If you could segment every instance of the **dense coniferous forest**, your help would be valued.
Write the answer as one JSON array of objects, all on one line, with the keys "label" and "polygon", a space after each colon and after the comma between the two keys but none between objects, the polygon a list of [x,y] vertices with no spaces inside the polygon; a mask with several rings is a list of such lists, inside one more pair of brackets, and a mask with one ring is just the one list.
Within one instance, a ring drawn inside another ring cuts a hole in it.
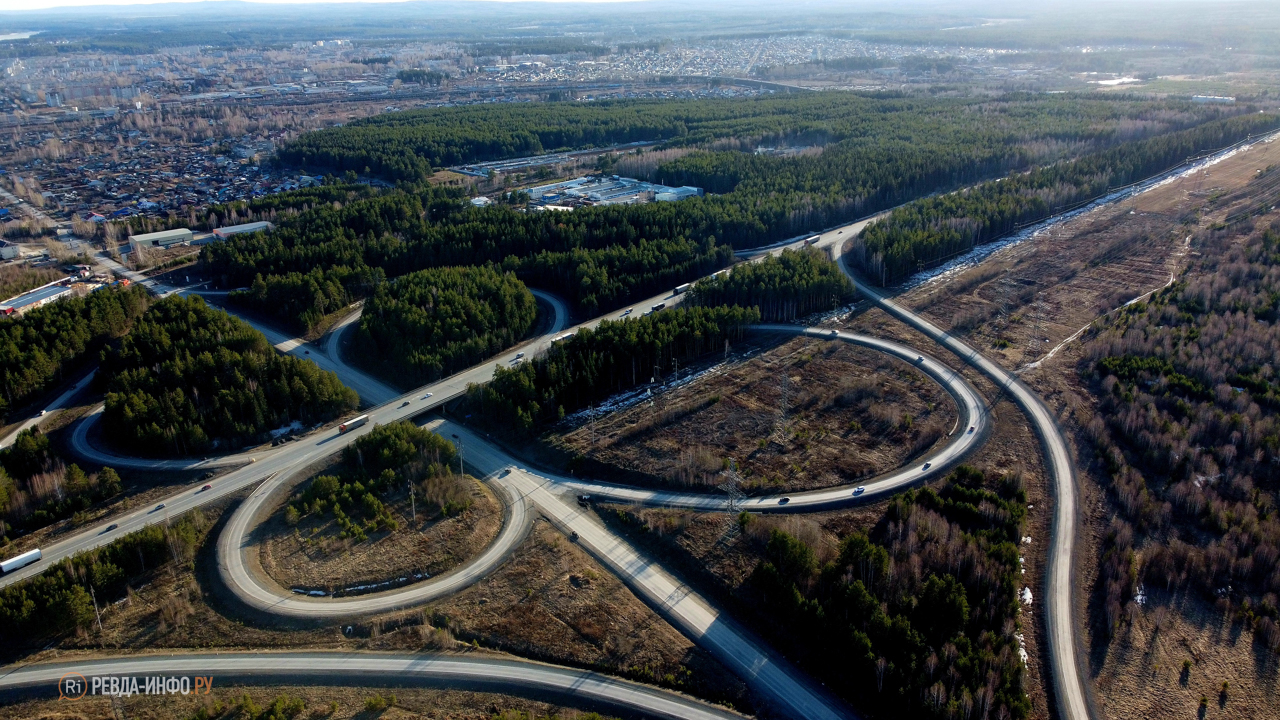
[{"label": "dense coniferous forest", "polygon": [[855,293],[854,286],[837,266],[819,250],[808,248],[803,250],[785,250],[778,256],[751,263],[743,263],[713,277],[697,282],[689,292],[688,302],[709,307],[727,305],[757,308],[765,322],[788,321],[816,312],[833,309],[852,300]]},{"label": "dense coniferous forest", "polygon": [[66,374],[80,369],[85,361],[95,356],[104,343],[127,332],[148,307],[149,297],[145,289],[136,286],[127,288],[107,288],[81,298],[72,298],[38,308],[18,317],[0,320],[0,372],[3,376],[4,394],[0,399],[0,413],[25,404],[52,385],[64,379]]},{"label": "dense coniferous forest", "polygon": [[867,226],[853,244],[853,258],[871,280],[884,284],[900,281],[912,273],[1004,235],[1028,223],[1038,221],[1074,205],[1171,168],[1187,158],[1209,150],[1221,148],[1254,134],[1275,129],[1280,121],[1275,114],[1253,114],[1210,122],[1195,128],[1143,140],[1023,174],[1018,174],[966,191],[920,200],[894,210],[886,220]]},{"label": "dense coniferous forest", "polygon": [[838,559],[820,568],[812,548],[781,530],[773,530],[764,559],[744,587],[754,605],[775,629],[775,641],[791,650],[809,671],[876,716],[941,718],[974,717],[1026,718],[1031,707],[1022,686],[1024,667],[1018,655],[1020,569],[1018,544],[1026,511],[1026,496],[1019,477],[986,478],[982,472],[961,466],[940,488],[906,492],[892,500],[883,519],[869,535],[856,532],[842,539]]},{"label": "dense coniferous forest", "polygon": [[[840,159],[835,165],[819,157],[783,159],[744,155],[744,162],[724,169],[725,158],[714,154],[684,170],[705,180],[718,175],[726,181],[707,189],[725,193],[748,175],[768,184],[757,165],[783,170],[782,182],[794,186],[799,174],[813,178],[851,160],[858,165],[838,174],[844,178],[877,177],[876,185],[901,184],[887,179],[917,177],[936,187],[942,181],[965,182],[951,173],[990,173],[993,168],[1022,166],[1043,153],[1061,154],[1069,144],[1112,145],[1129,135],[1161,132],[1188,126],[1220,114],[1185,102],[1154,102],[1128,97],[1006,95],[1002,98],[922,98],[828,92],[742,98],[671,100],[634,100],[464,106],[384,114],[304,135],[282,148],[278,156],[283,163],[338,173],[350,170],[391,180],[422,181],[438,167],[572,149],[645,141],[691,146],[732,138],[755,145],[814,141],[834,144]],[[873,163],[891,156],[898,160],[876,172]],[[1046,146],[1032,149],[1027,141],[1039,137]],[[949,177],[925,177],[941,171]]]},{"label": "dense coniferous forest", "polygon": [[1194,240],[1199,257],[1178,283],[1118,312],[1088,344],[1083,372],[1099,398],[1097,411],[1085,428],[1109,482],[1108,490],[1118,510],[1104,539],[1094,623],[1105,638],[1121,631],[1136,589],[1142,582],[1151,591],[1180,593],[1189,588],[1211,603],[1225,597],[1268,650],[1280,650],[1276,594],[1280,592],[1280,520],[1275,511],[1280,468],[1280,380],[1273,365],[1280,352],[1280,230],[1252,231],[1249,223],[1206,232]]},{"label": "dense coniferous forest", "polygon": [[468,387],[467,402],[471,412],[480,413],[482,421],[496,428],[523,434],[530,433],[620,391],[636,387],[674,371],[676,362],[688,362],[706,354],[724,351],[726,341],[739,340],[749,325],[759,321],[759,311],[735,307],[695,308],[668,309],[639,318],[601,322],[595,330],[581,329],[572,337],[553,346],[545,355],[509,368],[498,367],[492,381]]},{"label": "dense coniferous forest", "polygon": [[366,303],[351,353],[360,364],[398,386],[415,387],[438,379],[497,354],[526,336],[537,321],[537,304],[532,294],[512,273],[503,273],[490,267],[428,269],[407,275],[381,286]]},{"label": "dense coniferous forest", "polygon": [[[271,234],[233,237],[224,242],[204,246],[202,257],[216,280],[225,287],[250,287],[232,298],[299,326],[311,328],[326,314],[373,293],[386,274],[400,274],[432,267],[498,264],[528,284],[557,291],[588,313],[611,309],[721,268],[732,262],[732,250],[690,219],[675,203],[658,203],[642,214],[623,206],[584,208],[571,213],[521,213],[505,207],[476,208],[465,202],[456,190],[431,187],[358,198],[344,205],[320,204],[292,215],[276,215],[280,227]],[[254,204],[242,209],[254,213]]]},{"label": "dense coniferous forest", "polygon": [[197,455],[215,448],[231,449],[261,441],[269,431],[295,422],[314,423],[328,420],[358,405],[357,393],[343,386],[336,376],[302,360],[277,353],[263,335],[239,319],[210,307],[197,297],[170,297],[155,304],[116,345],[103,350],[97,380],[106,391],[103,431],[107,438],[142,456]]},{"label": "dense coniferous forest", "polygon": [[[754,247],[856,218],[933,192],[1191,127],[1249,110],[1127,97],[1008,95],[997,98],[944,99],[819,93],[745,99],[484,105],[386,114],[298,138],[280,151],[281,161],[341,173],[350,181],[363,172],[405,182],[378,195],[362,185],[341,185],[221,209],[218,216],[270,218],[281,227],[273,234],[235,237],[206,247],[202,258],[223,288],[251,287],[237,299],[303,329],[312,329],[327,313],[373,293],[381,279],[428,268],[496,263],[530,285],[560,293],[588,315],[610,310],[726,266],[732,258],[728,247]],[[573,147],[652,139],[689,148],[687,155],[647,162],[644,154],[630,156],[646,180],[703,187],[710,195],[673,203],[581,208],[571,213],[536,213],[502,205],[472,208],[459,190],[419,185],[436,166]],[[752,153],[759,144],[809,145],[814,151],[784,157]]]}]

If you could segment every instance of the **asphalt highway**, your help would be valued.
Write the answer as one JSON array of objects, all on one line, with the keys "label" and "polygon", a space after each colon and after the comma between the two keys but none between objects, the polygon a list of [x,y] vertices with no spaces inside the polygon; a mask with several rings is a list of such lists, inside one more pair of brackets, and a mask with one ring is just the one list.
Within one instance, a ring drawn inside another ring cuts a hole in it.
[{"label": "asphalt highway", "polygon": [[[709,603],[579,509],[570,497],[576,492],[621,501],[706,509],[729,509],[726,497],[633,489],[530,472],[473,433],[447,423],[439,428],[463,442],[466,460],[500,490],[507,500],[508,521],[498,540],[467,565],[441,577],[389,592],[341,599],[305,597],[259,582],[244,564],[244,538],[255,520],[270,507],[269,501],[300,468],[333,453],[375,426],[417,416],[463,393],[468,385],[492,378],[493,360],[434,384],[394,398],[368,411],[370,422],[339,439],[336,430],[321,431],[257,456],[214,482],[207,491],[199,483],[165,500],[165,509],[140,509],[110,521],[119,525],[115,530],[90,529],[45,548],[44,560],[0,579],[0,587],[33,575],[63,557],[96,547],[136,530],[265,480],[236,514],[219,541],[220,572],[230,588],[248,604],[261,611],[297,617],[339,617],[406,607],[460,589],[497,567],[526,531],[530,505],[571,534],[673,623],[794,718],[836,718],[845,716],[844,709],[794,669],[771,655],[766,645],[718,613]],[[963,379],[938,361],[899,344],[847,333],[791,326],[761,326],[764,331],[799,333],[860,344],[898,357],[918,367],[945,386],[957,400],[965,423],[958,425],[951,442],[927,460],[861,486],[749,499],[741,508],[756,511],[797,511],[846,504],[877,497],[945,471],[985,436],[987,417],[981,398]],[[545,336],[500,355],[495,361],[510,364],[522,361],[516,353],[537,354],[564,332],[564,306],[557,305],[557,321]],[[344,364],[333,363],[337,343],[331,341],[325,351],[310,354],[317,363],[327,361],[343,380],[359,381]],[[632,307],[642,311],[658,303],[674,306],[684,297],[666,293]],[[72,436],[78,451],[95,452],[86,441],[87,421]],[[116,465],[157,467],[154,461],[107,456]],[[273,337],[284,352],[296,352],[301,346]],[[605,318],[599,318],[578,327],[592,327]]]},{"label": "asphalt highway", "polygon": [[[570,493],[613,502],[723,512],[731,509],[728,495],[645,489],[567,477],[524,468],[475,432],[443,421],[431,421],[427,427],[461,444],[468,465],[501,491],[509,510],[508,520],[494,545],[453,573],[399,589],[365,596],[330,599],[307,597],[262,581],[245,562],[245,554],[252,549],[251,531],[302,478],[297,472],[282,472],[261,485],[236,511],[219,539],[219,567],[225,582],[245,604],[265,613],[295,618],[338,617],[381,612],[426,603],[478,580],[497,566],[524,535],[529,519],[528,494],[511,485],[515,477],[529,478],[559,495]],[[963,377],[933,359],[900,344],[871,337],[823,329],[784,325],[761,325],[763,331],[802,334],[828,340],[854,343],[896,356],[929,374],[955,397],[961,414],[949,444],[905,467],[861,484],[786,494],[745,498],[733,509],[752,512],[797,512],[821,510],[875,500],[945,472],[983,442],[990,419],[980,395]],[[559,510],[560,500],[550,510]]]},{"label": "asphalt highway", "polygon": [[[1047,586],[1044,606],[1054,694],[1060,720],[1086,720],[1090,718],[1088,695],[1081,670],[1081,658],[1073,621],[1074,586],[1072,580],[1072,562],[1077,524],[1078,489],[1073,465],[1068,447],[1054,416],[1042,400],[1013,374],[954,336],[872,288],[859,283],[858,289],[886,312],[934,340],[993,381],[1024,411],[1041,442],[1054,491],[1055,502],[1048,558]],[[857,282],[856,277],[846,263],[841,244],[832,246],[841,269]]]},{"label": "asphalt highway", "polygon": [[0,441],[0,448],[5,448],[12,444],[21,431],[37,426],[47,417],[51,417],[55,412],[69,407],[69,400],[90,382],[95,372],[90,372],[78,381],[69,389],[56,398],[39,413],[20,424],[16,427]]},{"label": "asphalt highway", "polygon": [[[794,716],[812,718],[842,716],[822,694],[806,685],[804,677],[760,648],[765,645],[719,615],[709,603],[578,508],[571,495],[582,494],[613,501],[717,511],[730,510],[727,496],[642,489],[581,480],[528,470],[472,430],[438,419],[427,426],[461,445],[468,465],[507,498],[508,520],[496,541],[477,557],[447,575],[389,591],[337,599],[305,596],[275,585],[255,572],[246,556],[254,551],[250,531],[301,478],[282,474],[261,485],[236,512],[218,540],[219,571],[225,583],[239,599],[260,612],[294,619],[347,617],[404,608],[426,603],[478,581],[498,566],[525,535],[533,505],[568,534],[578,533],[579,542],[674,624]],[[929,457],[857,488],[848,486],[800,493],[753,498],[743,501],[738,509],[759,512],[815,510],[878,498],[946,471],[980,443],[987,431],[988,415],[978,392],[957,373],[901,344],[848,333],[786,325],[762,325],[761,331],[804,334],[823,339],[854,343],[899,357],[940,381],[957,400],[961,415],[953,441]]]},{"label": "asphalt highway", "polygon": [[391,611],[424,604],[456,592],[482,579],[503,563],[526,536],[533,519],[531,506],[506,483],[491,483],[503,497],[505,514],[499,535],[483,552],[451,572],[389,592],[338,598],[313,597],[280,587],[261,577],[250,556],[257,550],[249,532],[272,511],[293,486],[306,479],[300,471],[288,476],[282,475],[263,483],[236,511],[218,538],[217,553],[219,574],[226,586],[244,605],[266,614],[297,619],[331,619]]},{"label": "asphalt highway", "polygon": [[464,443],[468,465],[512,487],[524,501],[534,504],[549,520],[571,536],[577,535],[576,542],[605,565],[670,622],[714,656],[787,715],[808,720],[836,720],[847,716],[839,704],[802,673],[768,651],[767,644],[719,613],[691,587],[677,580],[656,562],[648,558],[581,509],[557,480],[517,468],[511,458],[467,428],[441,419],[426,426],[446,437],[454,437]]},{"label": "asphalt highway", "polygon": [[[427,686],[510,692],[538,697],[550,697],[662,720],[740,720],[743,716],[677,693],[591,672],[522,661],[476,656],[437,654],[307,653],[261,653],[202,653],[102,659],[28,665],[8,671],[0,677],[0,694],[21,693],[58,694],[59,680],[68,673],[76,673],[87,679],[110,676],[138,677],[140,685],[145,677],[212,677],[215,688],[226,683],[279,684],[381,684],[404,687]],[[76,700],[62,700],[69,712],[73,711]]]}]

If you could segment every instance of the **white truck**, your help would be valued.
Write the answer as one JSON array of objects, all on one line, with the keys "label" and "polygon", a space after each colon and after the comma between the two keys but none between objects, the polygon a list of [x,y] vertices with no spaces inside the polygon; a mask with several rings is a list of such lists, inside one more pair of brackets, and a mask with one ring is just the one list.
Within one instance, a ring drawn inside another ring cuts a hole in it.
[{"label": "white truck", "polygon": [[351,430],[359,427],[367,423],[370,417],[366,414],[352,419],[343,423],[338,426],[339,433],[343,434]]},{"label": "white truck", "polygon": [[692,287],[692,283],[685,283],[680,285],[675,288],[673,294],[678,295],[688,291]]},{"label": "white truck", "polygon": [[0,562],[0,573],[6,574],[36,562],[42,559],[42,553],[39,548],[23,553],[8,560]]}]

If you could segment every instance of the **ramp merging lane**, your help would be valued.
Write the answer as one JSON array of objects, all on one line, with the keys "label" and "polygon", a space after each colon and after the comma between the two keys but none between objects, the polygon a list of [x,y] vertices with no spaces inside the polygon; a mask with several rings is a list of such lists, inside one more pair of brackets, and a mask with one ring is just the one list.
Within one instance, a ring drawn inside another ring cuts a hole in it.
[{"label": "ramp merging lane", "polygon": [[[1074,590],[1072,579],[1072,562],[1077,524],[1077,488],[1074,467],[1068,446],[1053,414],[1040,398],[1016,376],[965,343],[907,308],[889,299],[874,289],[859,283],[858,289],[886,312],[932,339],[984,374],[1009,395],[1026,415],[1044,447],[1046,465],[1053,485],[1055,503],[1049,551],[1045,611],[1053,692],[1061,720],[1086,720],[1090,719],[1088,691],[1084,684],[1073,618]],[[857,281],[838,245],[834,245],[838,263],[845,273]]]},{"label": "ramp merging lane", "polygon": [[[432,654],[296,653],[202,653],[77,661],[19,667],[0,676],[0,693],[38,692],[57,695],[58,680],[71,671],[89,680],[100,677],[181,677],[212,677],[215,684],[226,682],[247,682],[259,684],[296,684],[319,683],[331,685],[370,683],[398,686],[439,686],[502,691],[521,690],[528,694],[589,703],[666,720],[742,720],[741,715],[680,694],[592,672],[523,661],[474,656]],[[67,700],[68,710],[74,709],[75,700]]]},{"label": "ramp merging lane", "polygon": [[[727,497],[631,488],[552,476],[525,469],[475,433],[441,420],[432,426],[464,443],[467,463],[482,473],[507,498],[507,522],[498,539],[477,558],[445,576],[389,592],[339,599],[296,596],[257,581],[244,565],[245,536],[277,491],[288,487],[296,470],[333,453],[378,425],[418,416],[464,393],[469,383],[480,383],[492,378],[494,363],[515,364],[521,351],[531,355],[545,351],[565,327],[564,305],[549,297],[558,315],[551,331],[540,338],[434,384],[389,399],[368,412],[371,422],[340,437],[336,430],[318,431],[299,441],[252,457],[252,461],[214,481],[208,491],[198,484],[166,499],[164,512],[142,509],[112,520],[119,526],[111,531],[92,528],[47,547],[42,561],[0,578],[0,587],[36,574],[62,558],[96,547],[139,529],[264,481],[243,505],[219,539],[219,572],[241,599],[258,610],[287,616],[336,617],[390,610],[423,602],[466,586],[496,568],[525,533],[533,507],[566,531],[688,636],[707,649],[791,717],[820,719],[845,717],[848,710],[787,663],[773,655],[761,641],[717,612],[707,601],[577,507],[570,494],[582,493],[617,501],[711,510],[727,509]],[[961,376],[933,358],[898,343],[824,329],[769,324],[758,329],[851,342],[899,357],[939,381],[956,400],[964,424],[959,424],[950,443],[925,460],[856,488],[852,486],[747,500],[744,509],[763,512],[811,510],[876,498],[946,471],[985,437],[988,416],[981,397]],[[363,380],[338,357],[334,333],[324,350],[306,356],[347,380]],[[670,308],[685,298],[675,293],[661,295],[632,307],[638,309],[664,302]],[[104,460],[122,466],[154,468],[156,461],[104,456]],[[833,230],[818,243],[823,248],[852,235]],[[381,399],[390,393],[369,383],[364,393]],[[296,352],[302,345],[274,337],[285,352]],[[83,423],[73,435],[90,452]],[[606,318],[601,317],[577,327],[593,327]],[[348,333],[354,317],[339,330]]]},{"label": "ramp merging lane", "polygon": [[273,478],[259,487],[236,511],[218,538],[217,553],[219,574],[226,586],[245,605],[262,613],[301,620],[346,618],[366,614],[387,612],[425,604],[463,589],[482,579],[500,566],[525,537],[532,523],[531,506],[507,483],[492,483],[504,497],[504,519],[499,535],[484,551],[461,566],[443,575],[388,592],[340,598],[317,598],[278,587],[259,577],[245,560],[254,549],[251,529],[274,509],[279,497],[304,478],[297,472],[279,482]]}]

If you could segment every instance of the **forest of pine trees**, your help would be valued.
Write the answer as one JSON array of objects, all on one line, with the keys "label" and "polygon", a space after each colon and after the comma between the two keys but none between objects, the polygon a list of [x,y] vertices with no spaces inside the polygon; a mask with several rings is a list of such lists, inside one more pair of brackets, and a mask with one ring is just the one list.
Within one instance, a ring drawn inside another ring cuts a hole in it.
[{"label": "forest of pine trees", "polygon": [[537,318],[537,304],[532,294],[513,274],[500,272],[490,267],[430,268],[384,283],[366,303],[351,351],[355,360],[395,386],[415,387],[438,379],[493,356],[524,338],[533,328]]},{"label": "forest of pine trees", "polygon": [[297,422],[308,424],[326,421],[358,405],[357,393],[342,385],[335,374],[321,370],[313,363],[278,353],[261,333],[239,319],[205,304],[199,297],[170,297],[155,303],[118,343],[103,350],[96,382],[106,390],[103,430],[106,438],[127,448],[130,453],[145,456],[182,456],[199,454],[214,449],[233,449],[265,440],[267,431]]}]

